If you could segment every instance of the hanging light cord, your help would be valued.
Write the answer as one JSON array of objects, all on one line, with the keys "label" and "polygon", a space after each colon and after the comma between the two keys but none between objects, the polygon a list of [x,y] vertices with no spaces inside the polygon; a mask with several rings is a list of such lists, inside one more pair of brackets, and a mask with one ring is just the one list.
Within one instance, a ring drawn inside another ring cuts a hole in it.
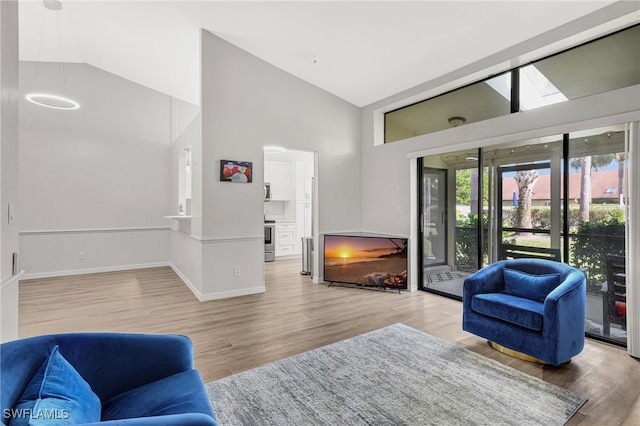
[{"label": "hanging light cord", "polygon": [[[66,87],[66,78],[64,64],[61,29],[60,18],[59,14],[55,12],[62,9],[54,10],[53,11],[56,15],[56,39],[57,43],[58,65],[62,79],[63,87]],[[38,77],[42,53],[48,10],[53,10],[43,5],[45,9],[43,16],[37,57],[35,75],[36,79]]]}]

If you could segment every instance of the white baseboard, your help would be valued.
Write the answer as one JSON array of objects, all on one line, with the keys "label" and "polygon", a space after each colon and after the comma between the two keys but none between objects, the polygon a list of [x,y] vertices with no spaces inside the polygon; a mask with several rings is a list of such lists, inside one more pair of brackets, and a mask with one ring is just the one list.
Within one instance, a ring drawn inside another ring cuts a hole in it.
[{"label": "white baseboard", "polygon": [[239,290],[233,290],[229,291],[217,292],[202,294],[198,298],[201,302],[213,300],[223,299],[242,296],[250,295],[255,294],[264,293],[266,290],[265,286],[257,286],[255,287],[246,288]]},{"label": "white baseboard", "polygon": [[99,273],[112,272],[160,267],[171,267],[172,269],[191,291],[197,299],[201,302],[248,295],[265,292],[265,286],[259,286],[229,291],[215,292],[202,294],[193,284],[172,262],[157,262],[153,263],[124,265],[73,270],[52,271],[37,273],[24,273],[19,280],[23,280],[49,278]]},{"label": "white baseboard", "polygon": [[22,270],[16,275],[13,275],[4,280],[0,285],[0,291],[3,291],[15,285],[21,279],[25,272],[26,271]]},{"label": "white baseboard", "polygon": [[202,301],[202,295],[198,289],[195,286],[188,278],[176,265],[171,262],[170,261],[170,265],[169,265],[172,269],[191,291],[194,295],[199,301]]},{"label": "white baseboard", "polygon": [[71,270],[51,271],[43,272],[29,273],[27,272],[19,278],[20,280],[39,279],[66,276],[80,275],[97,273],[114,272],[138,269],[145,269],[150,268],[172,266],[171,262],[155,262],[153,263],[136,264],[126,265],[121,265],[101,267],[81,269]]},{"label": "white baseboard", "polygon": [[261,293],[265,293],[265,286],[260,286],[229,291],[207,293],[203,294],[196,287],[180,270],[175,264],[170,264],[171,268],[192,292],[197,299],[201,302],[215,300]]}]

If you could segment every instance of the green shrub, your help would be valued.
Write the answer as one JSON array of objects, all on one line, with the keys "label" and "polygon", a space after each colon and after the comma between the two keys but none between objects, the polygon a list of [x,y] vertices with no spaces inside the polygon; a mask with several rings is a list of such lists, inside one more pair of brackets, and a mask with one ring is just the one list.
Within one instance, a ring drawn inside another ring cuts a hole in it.
[{"label": "green shrub", "polygon": [[[591,205],[589,212],[590,222],[601,222],[614,219],[620,221],[624,221],[624,209],[618,205]],[[533,228],[536,229],[550,229],[550,207],[533,207],[531,211]],[[575,231],[581,222],[579,219],[579,205],[569,205],[569,228]],[[516,227],[516,208],[505,208],[503,211],[504,226],[511,227]]]},{"label": "green shrub", "polygon": [[[477,254],[478,238],[478,215],[474,214],[470,214],[469,216],[456,222],[455,242],[456,240],[456,265],[457,269],[467,271],[476,271],[478,268],[478,258]],[[483,216],[483,264],[488,261],[487,255],[488,251],[488,217],[485,213]]]},{"label": "green shrub", "polygon": [[[624,212],[623,208],[617,205],[591,205],[590,210],[590,222],[579,222],[579,207],[571,204],[569,213],[570,235],[570,243],[569,264],[584,269],[587,279],[587,290],[591,292],[599,292],[601,283],[606,280],[604,259],[606,254],[625,255],[625,231]],[[474,271],[478,268],[477,249],[477,237],[478,215],[470,215],[457,221],[455,237],[456,247],[456,265],[459,270]],[[534,228],[550,229],[550,209],[546,207],[535,207],[531,209]],[[530,246],[549,247],[549,240],[531,238],[524,235],[513,235],[509,237],[505,231],[502,238],[511,238],[510,242]],[[486,212],[483,216],[483,264],[488,263],[488,218]],[[515,227],[515,209],[504,209],[503,214],[503,227]]]},{"label": "green shrub", "polygon": [[605,254],[624,255],[625,251],[625,222],[610,214],[610,219],[604,219],[597,222],[579,222],[577,231],[571,235],[570,256],[570,264],[585,270],[589,291],[598,291],[601,283],[606,280],[605,267]]}]

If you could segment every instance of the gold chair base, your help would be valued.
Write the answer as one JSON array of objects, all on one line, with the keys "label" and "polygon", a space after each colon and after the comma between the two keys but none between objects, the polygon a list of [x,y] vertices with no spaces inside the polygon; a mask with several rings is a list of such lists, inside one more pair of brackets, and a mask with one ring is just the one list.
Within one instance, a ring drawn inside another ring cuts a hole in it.
[{"label": "gold chair base", "polygon": [[526,354],[505,347],[492,341],[488,341],[489,346],[496,350],[500,352],[518,359],[541,364],[550,364],[547,362],[542,360]]}]

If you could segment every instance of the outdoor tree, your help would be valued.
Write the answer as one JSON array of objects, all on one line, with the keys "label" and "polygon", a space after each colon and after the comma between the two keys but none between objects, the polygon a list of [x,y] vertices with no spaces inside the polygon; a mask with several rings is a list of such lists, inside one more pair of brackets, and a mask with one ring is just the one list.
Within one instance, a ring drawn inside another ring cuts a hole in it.
[{"label": "outdoor tree", "polygon": [[471,198],[471,169],[463,169],[461,170],[457,170],[456,175],[456,204],[461,205],[469,205]]},{"label": "outdoor tree", "polygon": [[[472,168],[468,169],[460,169],[456,170],[456,204],[470,206],[470,214],[474,215],[478,215],[479,181],[478,168]],[[483,172],[483,200],[484,202],[488,201],[489,185],[489,180],[488,173],[485,169]]]},{"label": "outdoor tree", "polygon": [[579,219],[581,222],[585,222],[589,221],[589,214],[591,198],[591,178],[592,156],[585,156],[580,159],[581,176],[580,185],[579,214]]},{"label": "outdoor tree", "polygon": [[575,158],[570,161],[571,168],[580,169],[580,188],[579,209],[579,221],[584,222],[589,221],[590,214],[591,192],[591,171],[608,166],[616,159],[618,162],[618,188],[619,194],[622,194],[622,186],[623,178],[625,153],[613,154],[605,154]]},{"label": "outdoor tree", "polygon": [[519,203],[518,204],[516,216],[516,226],[520,228],[532,228],[532,220],[531,213],[533,189],[539,177],[537,170],[520,170],[515,174],[514,178],[517,184],[519,193],[518,196]]},{"label": "outdoor tree", "polygon": [[479,211],[478,200],[479,190],[478,183],[479,177],[477,168],[473,168],[470,172],[470,208],[471,214],[477,215]]}]

